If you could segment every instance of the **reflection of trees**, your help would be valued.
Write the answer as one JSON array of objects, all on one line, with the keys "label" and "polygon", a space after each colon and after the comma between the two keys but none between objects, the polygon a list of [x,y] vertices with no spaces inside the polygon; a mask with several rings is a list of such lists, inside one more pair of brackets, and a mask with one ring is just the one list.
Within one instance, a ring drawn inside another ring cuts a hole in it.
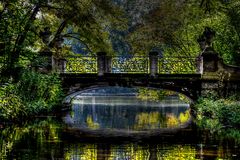
[{"label": "reflection of trees", "polygon": [[159,113],[161,112],[149,112],[151,113],[144,112],[138,113],[135,118],[135,120],[134,129],[138,130],[151,129],[155,129],[169,127],[167,128],[177,127],[181,124],[185,123],[189,120],[190,116],[189,110],[185,111],[187,112],[181,112],[179,116],[176,115],[172,113],[166,113],[166,116],[162,114]]},{"label": "reflection of trees", "polygon": [[187,111],[183,113],[184,112],[181,112],[178,119],[179,119],[180,123],[184,123],[188,121],[190,118],[190,112],[188,109]]},{"label": "reflection of trees", "polygon": [[141,113],[140,113],[136,115],[134,129],[138,130],[149,129],[156,129],[162,126],[163,126],[165,119],[159,112],[153,112],[147,113],[143,112]]},{"label": "reflection of trees", "polygon": [[[186,111],[186,107],[177,105],[173,107],[158,107],[146,106],[142,104],[128,105],[114,105],[114,102],[113,105],[95,104],[80,104],[82,103],[73,105],[73,115],[68,117],[71,119],[66,121],[77,127],[87,127],[90,129],[108,128],[137,130],[154,129],[170,127],[177,127],[177,125],[184,123],[190,118],[189,112]],[[125,99],[117,99],[122,102]],[[103,102],[105,100],[100,100]]]},{"label": "reflection of trees", "polygon": [[176,146],[168,150],[164,153],[162,154],[158,154],[158,159],[165,160],[177,160],[175,159],[180,160],[196,160],[196,150],[190,146]]},{"label": "reflection of trees", "polygon": [[153,101],[157,102],[161,101],[166,100],[172,97],[176,102],[181,102],[190,103],[190,102],[189,98],[184,95],[173,91],[161,89],[160,90],[155,89],[143,88],[139,88],[138,91],[137,98],[144,101]]},{"label": "reflection of trees", "polygon": [[159,90],[155,89],[143,88],[139,88],[138,91],[137,98],[139,98],[141,100],[156,101],[157,101],[157,102],[162,100],[169,96],[176,95],[176,92],[171,91],[167,90]]},{"label": "reflection of trees", "polygon": [[99,127],[99,123],[94,122],[92,117],[93,116],[89,115],[87,117],[86,124],[87,122],[87,127],[93,129],[98,129]]},{"label": "reflection of trees", "polygon": [[81,144],[76,144],[78,145],[71,146],[71,147],[65,155],[64,159],[69,160],[73,159],[90,160],[124,160],[176,160],[174,159],[183,160],[190,159],[195,160],[196,155],[197,151],[193,148],[190,146],[181,146],[175,145],[170,147],[168,146],[160,146],[156,145],[150,146],[147,145],[143,146],[135,144],[130,144],[115,146],[99,144],[96,145],[90,144],[85,145]]},{"label": "reflection of trees", "polygon": [[[31,150],[33,146],[39,149],[38,151],[37,149],[37,152],[30,153],[27,155],[20,155],[23,157],[17,157],[20,159],[25,159],[26,157],[23,156],[28,156],[27,158],[30,159],[38,159],[39,157],[48,146],[43,146],[44,142],[48,142],[55,143],[59,142],[59,130],[58,132],[59,126],[55,123],[54,123],[49,119],[44,121],[33,123],[35,124],[30,124],[19,127],[14,125],[0,130],[0,159],[12,159],[11,156],[13,156],[11,152],[16,148],[24,146],[24,148],[30,147],[28,148]],[[26,147],[26,139],[28,139],[28,144]],[[40,148],[37,146],[42,146]],[[53,155],[49,155],[50,157]]]},{"label": "reflection of trees", "polygon": [[[173,160],[177,159],[181,160],[190,159],[194,160],[199,158],[199,156],[206,158],[210,157],[211,159],[218,158],[218,159],[231,158],[232,154],[228,150],[229,148],[218,147],[211,149],[203,146],[194,148],[188,145],[181,145],[149,144],[140,145],[136,143],[131,143],[118,145],[109,143],[94,144],[90,144],[82,142],[69,143],[69,141],[60,143],[61,139],[61,135],[59,131],[59,125],[51,120],[45,120],[33,124],[20,127],[13,126],[0,130],[0,159],[14,159],[17,151],[20,149],[21,151],[17,153],[17,159],[48,159],[85,160],[116,160],[120,159],[129,160]],[[150,116],[154,117],[148,121],[145,119],[140,122],[146,123],[157,123],[156,119],[160,116],[156,113],[149,113],[148,115],[142,114],[145,118]],[[187,116],[182,115],[184,120]],[[179,114],[178,121],[180,121],[180,116]],[[68,140],[69,137],[64,137]],[[189,113],[183,113],[187,115]]]},{"label": "reflection of trees", "polygon": [[177,127],[179,124],[178,118],[173,114],[167,114],[166,117],[166,124],[168,128],[175,127]]},{"label": "reflection of trees", "polygon": [[178,117],[176,115],[172,114],[167,114],[166,117],[166,126],[170,128],[172,127],[176,127],[180,125],[181,124],[183,124],[187,122],[190,118],[190,113],[188,109],[187,111],[183,112],[182,111]]}]

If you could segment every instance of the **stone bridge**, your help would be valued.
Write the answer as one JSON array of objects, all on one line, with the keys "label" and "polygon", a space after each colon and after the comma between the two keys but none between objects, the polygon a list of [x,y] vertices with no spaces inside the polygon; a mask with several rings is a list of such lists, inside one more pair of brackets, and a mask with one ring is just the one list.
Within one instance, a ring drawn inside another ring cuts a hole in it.
[{"label": "stone bridge", "polygon": [[195,100],[200,96],[207,96],[209,93],[224,96],[237,92],[240,88],[240,67],[232,66],[224,64],[222,59],[211,47],[207,47],[198,57],[159,57],[156,52],[150,52],[148,56],[119,57],[113,56],[107,56],[107,54],[103,52],[97,53],[97,56],[92,56],[86,57],[82,56],[68,57],[65,59],[58,59],[51,57],[52,63],[52,69],[60,73],[63,83],[63,87],[70,100],[72,98],[76,95],[76,92],[92,87],[107,86],[141,87],[160,88],[176,91],[185,95]]}]

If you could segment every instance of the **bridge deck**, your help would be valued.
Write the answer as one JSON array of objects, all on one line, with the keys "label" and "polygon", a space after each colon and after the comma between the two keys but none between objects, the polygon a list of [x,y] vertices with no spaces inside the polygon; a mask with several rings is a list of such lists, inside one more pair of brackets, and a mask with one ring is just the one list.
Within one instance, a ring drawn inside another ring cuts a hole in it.
[{"label": "bridge deck", "polygon": [[156,74],[154,77],[149,74],[143,73],[110,73],[106,73],[102,76],[98,76],[98,74],[94,73],[62,73],[59,75],[63,78],[78,78],[85,79],[96,78],[100,79],[109,78],[131,78],[135,79],[139,78],[152,79],[200,79],[202,75],[203,74],[198,73],[192,74]]}]

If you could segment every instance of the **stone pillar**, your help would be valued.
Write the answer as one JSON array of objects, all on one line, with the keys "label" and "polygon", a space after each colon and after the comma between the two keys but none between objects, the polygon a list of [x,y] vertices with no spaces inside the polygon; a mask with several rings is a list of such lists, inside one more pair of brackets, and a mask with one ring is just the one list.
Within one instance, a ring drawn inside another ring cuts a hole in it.
[{"label": "stone pillar", "polygon": [[196,64],[197,66],[196,65],[197,69],[197,73],[202,74],[203,74],[203,57],[201,55],[197,57],[196,60]]},{"label": "stone pillar", "polygon": [[156,76],[158,72],[158,52],[150,52],[149,55],[149,66],[150,76]]},{"label": "stone pillar", "polygon": [[111,73],[112,69],[111,62],[112,64],[112,57],[111,56],[107,56],[106,59],[106,68],[105,73]]},{"label": "stone pillar", "polygon": [[51,51],[42,51],[36,59],[36,61],[33,65],[33,66],[35,69],[35,70],[45,73],[51,72],[52,71],[54,62],[53,61],[53,56]]},{"label": "stone pillar", "polygon": [[67,60],[62,58],[58,60],[58,71],[61,73],[65,73],[66,71],[66,64]]},{"label": "stone pillar", "polygon": [[56,58],[52,56],[52,67],[54,71],[62,73],[65,73],[66,65],[66,61],[67,63],[66,59],[60,58]]},{"label": "stone pillar", "polygon": [[97,55],[97,70],[98,76],[103,76],[104,74],[105,72],[106,74],[107,68],[107,57],[105,52],[98,52]]},{"label": "stone pillar", "polygon": [[214,72],[218,71],[218,63],[220,59],[217,53],[210,47],[209,47],[205,49],[202,54],[203,62],[203,72]]}]

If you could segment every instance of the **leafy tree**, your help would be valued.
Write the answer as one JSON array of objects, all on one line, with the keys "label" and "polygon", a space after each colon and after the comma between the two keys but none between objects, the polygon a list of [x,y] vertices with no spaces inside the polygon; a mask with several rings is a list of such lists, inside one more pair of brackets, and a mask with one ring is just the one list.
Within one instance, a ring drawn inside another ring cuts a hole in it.
[{"label": "leafy tree", "polygon": [[[1,35],[0,42],[4,47],[1,56],[8,64],[5,71],[6,75],[11,75],[12,71],[16,71],[16,68],[20,66],[26,66],[35,57],[42,46],[56,52],[57,56],[61,56],[59,50],[62,46],[60,45],[64,38],[72,38],[80,41],[87,45],[90,50],[94,52],[99,51],[104,51],[113,52],[109,38],[109,32],[113,27],[118,26],[118,28],[124,27],[123,19],[123,15],[118,7],[113,5],[109,0],[95,0],[91,1],[83,0],[84,1],[76,0],[68,1],[62,0],[58,1],[54,0],[50,1],[44,0],[9,0],[0,2],[0,31]],[[66,32],[69,25],[75,29],[71,32]],[[44,35],[44,31],[49,31],[49,36]]]},{"label": "leafy tree", "polygon": [[[64,56],[63,51],[70,48],[63,45],[63,40],[75,39],[85,44],[92,52],[101,51],[113,52],[109,37],[109,33],[112,28],[122,29],[124,27],[125,19],[120,9],[108,0],[73,0],[69,1],[61,0],[4,0],[0,2],[0,61],[5,63],[4,67],[0,62],[1,83],[8,83],[6,89],[2,89],[0,95],[0,118],[5,119],[14,119],[40,113],[44,111],[50,111],[59,102],[62,93],[60,81],[57,75],[51,74],[42,74],[31,71],[29,67],[39,54],[41,52],[52,52],[56,57],[60,57]],[[12,91],[8,93],[6,92],[12,85]],[[3,76],[7,78],[3,80]],[[71,26],[72,30],[69,29]]]},{"label": "leafy tree", "polygon": [[151,9],[150,12],[146,13],[142,22],[137,25],[133,31],[129,33],[128,40],[132,46],[133,52],[147,54],[151,49],[159,48],[165,56],[173,55],[182,56],[198,56],[201,52],[197,40],[204,30],[205,27],[209,27],[216,31],[216,35],[213,46],[216,51],[222,56],[227,63],[238,64],[239,50],[239,20],[240,14],[239,1],[235,0],[224,1],[222,0],[204,0],[200,1],[194,0],[188,1],[184,0],[171,2],[163,0],[159,3],[157,7]]},{"label": "leafy tree", "polygon": [[[132,45],[134,52],[138,52],[147,53],[152,49],[158,47],[158,48],[162,48],[165,46],[171,46],[175,45],[176,41],[174,38],[177,37],[176,32],[183,27],[185,15],[185,11],[187,6],[185,2],[186,1],[176,1],[172,2],[164,0],[160,2],[159,2],[157,6],[148,12],[144,17],[145,21],[141,24],[138,24],[138,25],[135,30],[131,33],[130,34],[128,38],[129,41]],[[179,12],[174,12],[177,10]]]}]

